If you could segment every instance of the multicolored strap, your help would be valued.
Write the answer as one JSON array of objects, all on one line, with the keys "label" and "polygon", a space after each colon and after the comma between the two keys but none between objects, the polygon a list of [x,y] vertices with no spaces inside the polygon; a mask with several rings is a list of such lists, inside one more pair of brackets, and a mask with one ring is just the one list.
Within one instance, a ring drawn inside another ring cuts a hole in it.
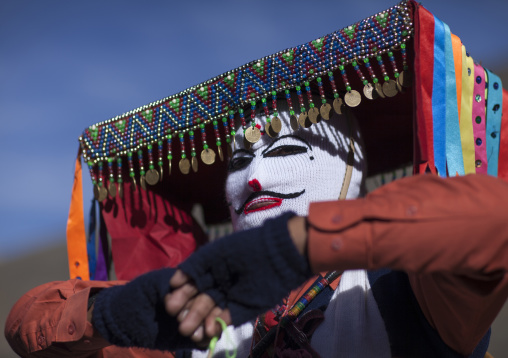
[{"label": "multicolored strap", "polygon": [[500,142],[501,123],[503,107],[502,88],[502,83],[500,78],[489,70],[486,70],[487,96],[488,101],[486,107],[486,147],[488,163],[488,174],[494,176],[498,176],[498,166]]},{"label": "multicolored strap", "polygon": [[474,83],[473,70],[474,66],[473,59],[468,55],[464,46],[462,46],[462,88],[460,114],[460,127],[464,164],[465,174],[472,174],[476,172],[475,167],[475,157],[474,142],[473,127],[471,119],[472,117],[472,103]]},{"label": "multicolored strap", "polygon": [[473,94],[472,117],[475,148],[475,158],[476,174],[487,174],[488,163],[486,149],[485,126],[485,104],[486,100],[485,71],[481,65],[475,63],[474,68],[474,85]]}]

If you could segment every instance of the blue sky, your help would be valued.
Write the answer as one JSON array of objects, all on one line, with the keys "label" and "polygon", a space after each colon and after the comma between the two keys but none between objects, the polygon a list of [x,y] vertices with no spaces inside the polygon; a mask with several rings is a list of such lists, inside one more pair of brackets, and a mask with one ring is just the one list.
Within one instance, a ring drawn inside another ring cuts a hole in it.
[{"label": "blue sky", "polygon": [[[65,240],[65,229],[72,185],[74,162],[78,147],[77,138],[85,127],[177,92],[255,59],[308,41],[346,26],[393,5],[395,1],[379,0],[349,1],[298,1],[260,0],[255,2],[237,1],[126,1],[2,0],[0,4],[0,182],[0,260],[12,258]],[[508,1],[485,1],[489,8],[480,8],[478,1],[428,0],[422,4],[451,26],[451,31],[459,35],[473,57],[492,69],[501,68],[508,57],[507,25]],[[89,174],[85,172],[85,198],[88,210],[91,193]]]}]

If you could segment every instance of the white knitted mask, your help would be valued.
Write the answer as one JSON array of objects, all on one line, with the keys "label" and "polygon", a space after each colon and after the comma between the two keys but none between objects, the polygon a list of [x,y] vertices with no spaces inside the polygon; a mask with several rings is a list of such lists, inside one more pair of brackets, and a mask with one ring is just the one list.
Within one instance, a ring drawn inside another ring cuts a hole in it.
[{"label": "white knitted mask", "polygon": [[[299,215],[307,215],[309,204],[316,201],[337,200],[343,183],[351,133],[355,141],[355,158],[352,176],[347,195],[348,199],[355,198],[363,194],[363,177],[365,170],[364,152],[360,144],[359,133],[355,121],[351,121],[351,132],[346,117],[335,114],[328,122],[324,120],[306,129],[300,127],[296,132],[291,129],[289,111],[284,101],[277,104],[283,128],[277,137],[272,138],[265,134],[248,150],[244,149],[242,130],[236,136],[236,148],[230,161],[229,172],[226,184],[226,195],[230,210],[234,230],[243,230],[261,225],[266,219],[275,217],[285,212],[292,211]],[[258,115],[255,122],[264,126],[266,119],[264,115]]]}]

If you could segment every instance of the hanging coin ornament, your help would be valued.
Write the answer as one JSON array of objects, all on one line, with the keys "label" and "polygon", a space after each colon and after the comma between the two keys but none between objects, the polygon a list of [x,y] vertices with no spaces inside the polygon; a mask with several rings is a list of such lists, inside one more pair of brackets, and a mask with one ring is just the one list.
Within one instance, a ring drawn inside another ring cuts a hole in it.
[{"label": "hanging coin ornament", "polygon": [[140,177],[140,185],[143,190],[147,190],[147,186],[146,179],[145,175],[144,175]]},{"label": "hanging coin ornament", "polygon": [[172,168],[172,164],[170,159],[168,165],[168,176],[171,175]]},{"label": "hanging coin ornament", "polygon": [[381,83],[377,82],[374,87],[376,92],[378,96],[382,98],[386,98],[386,96],[384,92],[383,91],[383,85]]},{"label": "hanging coin ornament", "polygon": [[363,90],[364,96],[368,99],[372,100],[378,98],[379,96],[378,97],[377,91],[375,91],[374,87],[371,83],[367,83],[364,87]]},{"label": "hanging coin ornament", "polygon": [[298,123],[299,125],[304,128],[309,128],[312,124],[312,122],[310,121],[306,112],[299,114]]},{"label": "hanging coin ornament", "polygon": [[344,103],[342,99],[343,98],[338,97],[336,98],[335,98],[333,103],[333,107],[336,113],[339,114],[339,115],[344,113]]},{"label": "hanging coin ornament", "polygon": [[290,118],[290,125],[293,131],[299,130],[298,129],[299,127],[298,120],[295,115],[291,115]]},{"label": "hanging coin ornament", "polygon": [[401,72],[397,80],[398,80],[398,83],[403,87],[408,88],[412,86],[413,80],[411,72],[409,70],[405,70]]},{"label": "hanging coin ornament", "polygon": [[359,92],[355,90],[351,90],[345,94],[344,99],[345,103],[350,107],[355,107],[359,105],[361,101],[361,96]]},{"label": "hanging coin ornament", "polygon": [[388,97],[394,97],[398,92],[396,83],[394,80],[390,80],[383,83],[383,93]]},{"label": "hanging coin ornament", "polygon": [[271,128],[271,122],[270,124],[269,122],[265,124],[265,132],[268,136],[272,138],[276,136],[276,134]]},{"label": "hanging coin ornament", "polygon": [[135,178],[133,176],[132,179],[133,185],[131,186],[131,190],[134,191],[138,190],[137,189],[137,183]]},{"label": "hanging coin ornament", "polygon": [[197,172],[198,170],[198,161],[196,157],[194,156],[192,156],[191,163],[192,168],[194,172]]},{"label": "hanging coin ornament", "polygon": [[254,126],[251,126],[245,130],[245,136],[246,140],[252,144],[258,142],[261,137],[261,133],[259,129],[258,128]]},{"label": "hanging coin ornament", "polygon": [[94,199],[97,200],[99,200],[100,194],[100,188],[98,184],[95,184],[93,188]]},{"label": "hanging coin ornament", "polygon": [[[215,161],[216,154],[215,153],[212,149],[208,148],[207,149],[203,149],[201,153],[201,159],[205,164],[210,165],[214,163]],[[221,148],[219,147],[218,147],[219,149]]]},{"label": "hanging coin ornament", "polygon": [[159,181],[160,176],[157,170],[153,169],[149,169],[146,173],[145,178],[147,184],[152,185],[156,185]]},{"label": "hanging coin ornament", "polygon": [[115,198],[115,197],[117,193],[117,188],[115,184],[115,182],[111,181],[109,184],[108,188],[109,196],[110,194],[111,198]]},{"label": "hanging coin ornament", "polygon": [[227,145],[227,153],[229,158],[233,157],[232,156],[233,151],[232,146],[234,146],[235,142],[235,140],[233,136],[233,140],[231,144],[232,145]]},{"label": "hanging coin ornament", "polygon": [[123,185],[121,184],[119,184],[118,189],[118,197],[122,199],[124,195]]},{"label": "hanging coin ornament", "polygon": [[108,192],[106,188],[103,185],[99,187],[98,201],[102,202],[103,201],[107,198],[108,194]]},{"label": "hanging coin ornament", "polygon": [[332,112],[331,114],[332,106],[328,103],[323,103],[320,108],[320,113],[321,117],[325,120],[329,120],[331,118]]},{"label": "hanging coin ornament", "polygon": [[277,134],[282,130],[282,123],[280,119],[276,116],[272,118],[271,123],[271,130]]},{"label": "hanging coin ornament", "polygon": [[191,165],[190,161],[186,158],[182,158],[179,162],[179,168],[183,175],[184,174],[189,174],[191,166]]},{"label": "hanging coin ornament", "polygon": [[316,124],[321,120],[320,115],[318,108],[314,107],[312,107],[308,112],[308,118],[311,123]]},{"label": "hanging coin ornament", "polygon": [[[218,155],[221,161],[225,160],[224,159],[224,156],[223,151],[220,145],[219,147],[218,145],[217,149]],[[229,147],[229,145],[226,146]]]}]

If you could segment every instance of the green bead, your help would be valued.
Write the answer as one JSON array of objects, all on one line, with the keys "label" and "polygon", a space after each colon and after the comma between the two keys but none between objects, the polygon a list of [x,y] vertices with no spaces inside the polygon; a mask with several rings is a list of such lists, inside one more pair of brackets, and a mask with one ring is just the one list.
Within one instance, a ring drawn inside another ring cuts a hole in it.
[{"label": "green bead", "polygon": [[340,59],[341,62],[345,62],[345,58],[343,57],[341,58]]},{"label": "green bead", "polygon": [[364,63],[369,63],[369,58],[366,58],[362,61],[364,61]]},{"label": "green bead", "polygon": [[129,175],[131,178],[135,176],[135,173],[134,172],[130,172]]},{"label": "green bead", "polygon": [[189,131],[189,135],[192,136],[194,135],[194,131],[190,130],[192,131]]},{"label": "green bead", "polygon": [[299,86],[297,86],[295,87],[297,91],[300,91],[301,89],[301,87]]},{"label": "green bead", "polygon": [[339,96],[339,94],[338,93],[334,93],[334,98],[338,98]]},{"label": "green bead", "polygon": [[309,106],[310,108],[314,108],[315,106],[315,104],[314,103],[310,103]]},{"label": "green bead", "polygon": [[138,150],[137,154],[139,155],[137,156],[142,156],[142,150]]},{"label": "green bead", "polygon": [[221,141],[216,141],[216,144],[219,148],[221,145]]},{"label": "green bead", "polygon": [[324,99],[321,99],[322,104],[326,104],[327,102],[327,100],[323,98]]},{"label": "green bead", "polygon": [[195,151],[191,151],[191,156],[194,157],[196,156],[196,152]]},{"label": "green bead", "polygon": [[311,68],[309,71],[310,74],[313,74],[314,72],[313,68],[312,70]]},{"label": "green bead", "polygon": [[301,112],[305,112],[306,110],[306,109],[303,105],[300,109]]},{"label": "green bead", "polygon": [[333,76],[333,72],[330,71],[326,74],[330,77]]},{"label": "green bead", "polygon": [[356,66],[357,64],[356,60],[353,60],[352,65],[352,66]]},{"label": "green bead", "polygon": [[382,60],[382,57],[379,55],[377,55],[376,58],[379,62],[380,61]]},{"label": "green bead", "polygon": [[233,115],[234,113],[233,109],[232,111],[231,109],[229,112],[230,115]]},{"label": "green bead", "polygon": [[147,148],[148,149],[152,149],[152,145],[148,145]]},{"label": "green bead", "polygon": [[366,85],[368,84],[368,80],[363,80],[363,82],[361,82],[365,85]]},{"label": "green bead", "polygon": [[308,87],[310,83],[307,81],[305,81],[304,84],[307,88]]},{"label": "green bead", "polygon": [[232,136],[235,136],[236,135],[236,131],[232,130],[231,133]]},{"label": "green bead", "polygon": [[347,86],[346,88],[347,92],[350,92],[352,90],[351,86]]},{"label": "green bead", "polygon": [[271,92],[272,96],[276,96],[277,93],[275,92],[277,91],[273,91]]},{"label": "green bead", "polygon": [[205,126],[202,122],[199,126],[200,129],[204,129],[205,127]]},{"label": "green bead", "polygon": [[158,143],[158,145],[163,145],[163,141],[159,140]]},{"label": "green bead", "polygon": [[290,92],[290,91],[286,89],[285,92],[285,94],[289,94]]},{"label": "green bead", "polygon": [[182,154],[181,157],[183,159],[187,158],[186,157],[186,154]]},{"label": "green bead", "polygon": [[95,186],[97,184],[96,180],[92,180],[93,185]]},{"label": "green bead", "polygon": [[322,81],[321,77],[319,77],[316,79],[318,83],[321,82],[322,82]]},{"label": "green bead", "polygon": [[143,170],[141,170],[140,173],[141,176],[145,175],[146,172]]},{"label": "green bead", "polygon": [[408,34],[407,30],[403,30],[405,31],[402,31],[402,35],[405,36],[409,35]]},{"label": "green bead", "polygon": [[172,159],[172,155],[170,154],[168,154],[167,159],[170,160]]},{"label": "green bead", "polygon": [[386,81],[386,82],[390,80],[389,76],[384,76],[384,81]]},{"label": "green bead", "polygon": [[398,78],[400,74],[397,72],[395,72],[394,75],[395,78]]},{"label": "green bead", "polygon": [[152,164],[150,164],[149,167],[149,169],[153,170],[154,169],[154,165]]},{"label": "green bead", "polygon": [[230,137],[226,138],[226,141],[228,144],[231,143],[231,139],[229,138]]},{"label": "green bead", "polygon": [[373,78],[373,82],[374,84],[378,83],[378,79],[377,78]]},{"label": "green bead", "polygon": [[401,44],[401,49],[405,49],[406,48],[406,44],[402,43],[404,44]]},{"label": "green bead", "polygon": [[162,161],[158,161],[158,164],[159,166],[163,166],[163,162]]},{"label": "green bead", "polygon": [[114,160],[114,158],[109,158],[107,159],[108,163],[112,163]]},{"label": "green bead", "polygon": [[250,102],[251,106],[255,106],[256,104],[256,102],[254,101],[252,101]]},{"label": "green bead", "polygon": [[339,65],[339,70],[342,70],[340,71],[344,70],[344,66],[343,65]]},{"label": "green bead", "polygon": [[205,150],[209,148],[210,147],[206,144],[204,144],[203,147]]},{"label": "green bead", "polygon": [[262,103],[266,103],[266,98],[263,98],[261,99]]},{"label": "green bead", "polygon": [[225,116],[223,119],[222,117],[222,122],[225,123],[227,122],[227,118]]},{"label": "green bead", "polygon": [[251,93],[250,96],[251,97],[255,97],[255,93]]},{"label": "green bead", "polygon": [[239,110],[239,113],[244,113],[244,111],[241,107]]},{"label": "green bead", "polygon": [[393,52],[389,51],[388,54],[388,56],[393,57]]},{"label": "green bead", "polygon": [[183,133],[179,133],[179,136],[178,134],[179,138],[183,138],[184,136],[184,134]]},{"label": "green bead", "polygon": [[123,180],[120,176],[117,180],[118,183],[123,183]]},{"label": "green bead", "polygon": [[290,115],[295,115],[295,114],[294,110],[290,110]]}]

